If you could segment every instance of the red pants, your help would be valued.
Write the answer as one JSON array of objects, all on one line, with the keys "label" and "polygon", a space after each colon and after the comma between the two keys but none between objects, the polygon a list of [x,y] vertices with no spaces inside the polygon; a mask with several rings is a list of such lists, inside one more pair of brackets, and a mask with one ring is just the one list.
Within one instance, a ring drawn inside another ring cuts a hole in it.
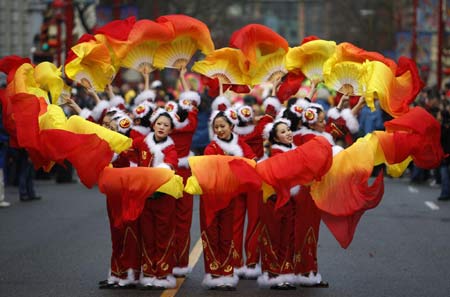
[{"label": "red pants", "polygon": [[142,237],[142,271],[145,277],[164,277],[172,273],[174,259],[173,254],[175,238],[175,218],[173,215],[175,208],[175,198],[165,194],[161,194],[159,198],[151,198],[147,199],[145,206],[140,218],[140,222]]},{"label": "red pants", "polygon": [[299,195],[296,196],[294,200],[295,208],[295,241],[294,264],[295,274],[305,274],[311,272],[309,271],[317,272],[318,268],[317,263],[317,250],[320,224],[321,218],[319,210],[315,204],[310,194],[309,187],[303,187],[302,185]]},{"label": "red pants", "polygon": [[262,272],[269,272],[276,275],[293,273],[293,262],[292,264],[294,245],[294,212],[292,198],[282,207],[275,211],[275,202],[270,199],[265,203],[260,201],[261,229],[260,241],[261,251],[261,256]]},{"label": "red pants", "polygon": [[251,192],[247,194],[242,194],[235,198],[235,208],[234,215],[233,234],[234,232],[233,240],[236,252],[236,253],[233,257],[233,263],[234,267],[241,267],[244,265],[243,254],[243,239],[245,216],[247,211],[247,225],[245,239],[245,252],[246,258],[245,265],[254,265],[259,263],[260,254],[258,241],[260,232],[259,202],[262,198],[262,192]]},{"label": "red pants", "polygon": [[[175,217],[176,217],[175,228],[175,254],[174,252],[175,260],[175,267],[181,267],[179,268],[187,267],[189,263],[190,236],[190,232],[192,220],[193,204],[193,196],[183,191],[183,197],[176,200]],[[177,174],[183,177],[183,183],[186,184],[187,177],[191,176],[191,172],[189,168],[180,168],[177,170]]]},{"label": "red pants", "polygon": [[108,216],[110,217],[110,227],[112,247],[111,264],[110,263],[111,275],[121,278],[127,278],[127,269],[131,268],[137,271],[140,270],[141,263],[140,234],[139,221],[130,222],[125,224],[119,228],[113,226],[113,223],[111,219],[111,212],[110,205],[107,205]]},{"label": "red pants", "polygon": [[217,212],[216,213],[214,218],[209,226],[206,225],[206,217],[203,199],[208,199],[207,195],[202,195],[200,202],[200,218],[201,236],[203,245],[203,249],[205,272],[217,276],[228,276],[233,274],[233,267],[232,256],[234,248],[233,243],[233,219],[235,200],[236,198],[232,199],[227,207]]}]

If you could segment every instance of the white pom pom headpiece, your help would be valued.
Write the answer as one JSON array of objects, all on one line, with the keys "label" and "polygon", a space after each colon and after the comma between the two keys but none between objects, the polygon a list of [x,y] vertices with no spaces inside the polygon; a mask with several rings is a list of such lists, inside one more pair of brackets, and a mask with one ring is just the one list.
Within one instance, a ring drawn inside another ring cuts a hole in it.
[{"label": "white pom pom headpiece", "polygon": [[240,120],[243,122],[247,123],[253,121],[254,113],[253,115],[253,110],[250,106],[244,105],[237,109],[237,113]]},{"label": "white pom pom headpiece", "polygon": [[231,105],[230,101],[227,97],[223,96],[217,96],[213,101],[211,106],[212,110],[216,110],[225,111],[226,109],[231,107]]},{"label": "white pom pom headpiece", "polygon": [[134,104],[137,105],[147,100],[153,102],[154,102],[156,97],[156,93],[152,90],[144,90],[139,95],[138,94],[134,100]]},{"label": "white pom pom headpiece", "polygon": [[192,91],[185,91],[181,93],[179,98],[180,106],[182,101],[186,100],[190,101],[192,105],[197,106],[199,106],[201,102],[201,98],[198,92]]}]

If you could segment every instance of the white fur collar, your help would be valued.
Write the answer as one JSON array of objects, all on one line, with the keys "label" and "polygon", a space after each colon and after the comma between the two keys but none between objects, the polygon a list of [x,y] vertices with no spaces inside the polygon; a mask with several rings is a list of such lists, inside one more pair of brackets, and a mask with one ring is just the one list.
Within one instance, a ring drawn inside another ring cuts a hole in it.
[{"label": "white fur collar", "polygon": [[235,126],[234,125],[233,131],[239,135],[244,135],[244,136],[249,134],[253,132],[255,128],[255,125],[251,124],[253,125],[241,126],[243,127]]},{"label": "white fur collar", "polygon": [[103,111],[104,111],[110,107],[109,102],[105,100],[101,100],[93,109],[91,114],[94,120],[97,122],[99,121],[101,116],[102,116]]},{"label": "white fur collar", "polygon": [[187,126],[190,122],[188,118],[187,118],[182,122],[178,121],[178,119],[176,118],[174,118],[174,123],[175,129],[182,129]]},{"label": "white fur collar", "polygon": [[169,135],[166,140],[163,142],[156,143],[154,140],[154,132],[150,132],[144,140],[153,156],[153,160],[151,166],[154,167],[158,166],[162,163],[164,163],[164,159],[165,155],[162,151],[171,145],[175,145],[172,139]]},{"label": "white fur collar", "polygon": [[308,128],[304,126],[299,130],[300,132],[300,134],[304,135],[311,134],[324,137],[328,140],[331,145],[335,145],[335,143],[331,134],[327,132],[319,132]]},{"label": "white fur collar", "polygon": [[229,142],[228,142],[221,140],[215,134],[213,139],[226,154],[234,156],[243,157],[243,151],[239,144],[238,143],[238,136],[234,133],[232,133],[233,137],[233,139]]},{"label": "white fur collar", "polygon": [[284,152],[286,152],[294,149],[297,147],[293,144],[292,143],[292,147],[289,148],[289,147],[283,145],[277,144],[273,144],[271,148],[274,149],[280,150]]},{"label": "white fur collar", "polygon": [[131,129],[136,131],[145,136],[149,134],[151,130],[150,129],[149,127],[146,127],[138,125],[134,125]]}]

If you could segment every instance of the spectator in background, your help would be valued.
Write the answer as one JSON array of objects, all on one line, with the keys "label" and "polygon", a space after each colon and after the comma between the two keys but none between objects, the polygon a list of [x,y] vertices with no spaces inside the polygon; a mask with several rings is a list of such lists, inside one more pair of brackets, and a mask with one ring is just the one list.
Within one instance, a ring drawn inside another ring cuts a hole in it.
[{"label": "spectator in background", "polygon": [[[437,116],[437,118],[441,123],[441,144],[443,149],[446,154],[450,154],[450,97],[446,96],[447,92],[441,97],[443,98],[440,104],[440,111]],[[442,162],[439,168],[439,171],[441,179],[441,192],[438,198],[439,201],[450,201],[450,181],[449,172],[450,158],[448,155]]]},{"label": "spectator in background", "polygon": [[33,165],[28,155],[28,152],[24,149],[19,149],[17,154],[18,158],[19,166],[19,195],[20,201],[24,202],[29,201],[35,200],[39,200],[42,198],[39,196],[37,196],[35,192],[33,179],[34,171]]},{"label": "spectator in background", "polygon": [[205,93],[201,95],[201,102],[197,109],[199,109],[198,116],[198,125],[193,137],[191,148],[195,155],[203,155],[204,148],[210,143],[208,124],[209,119],[211,112],[210,105],[211,107],[211,100]]},{"label": "spectator in background", "polygon": [[10,202],[5,201],[4,180],[4,172],[3,170],[5,163],[6,152],[8,147],[8,136],[4,130],[3,127],[1,117],[1,111],[0,114],[0,208],[10,207]]}]

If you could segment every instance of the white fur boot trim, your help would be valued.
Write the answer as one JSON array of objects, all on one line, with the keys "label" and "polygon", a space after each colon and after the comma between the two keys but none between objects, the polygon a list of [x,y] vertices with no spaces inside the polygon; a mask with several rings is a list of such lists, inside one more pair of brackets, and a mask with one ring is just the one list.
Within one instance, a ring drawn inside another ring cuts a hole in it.
[{"label": "white fur boot trim", "polygon": [[192,268],[188,266],[184,267],[174,267],[172,273],[175,276],[184,276],[188,274],[192,271]]},{"label": "white fur boot trim", "polygon": [[167,275],[166,278],[162,279],[160,279],[156,278],[153,283],[154,286],[168,288],[175,288],[176,286],[176,280],[174,276],[172,275]]},{"label": "white fur boot trim", "polygon": [[291,273],[292,274],[285,274],[279,275],[283,278],[284,282],[287,282],[291,284],[296,284],[297,280],[297,278],[295,274]]},{"label": "white fur boot trim", "polygon": [[310,272],[308,276],[304,276],[300,274],[296,276],[297,280],[296,283],[300,285],[307,286],[314,286],[315,284],[319,284],[322,280],[320,273],[313,274],[315,273],[311,271]]},{"label": "white fur boot trim", "polygon": [[135,278],[135,273],[133,269],[131,268],[130,267],[127,271],[127,277],[124,279],[120,279],[119,282],[119,286],[125,286],[133,284],[137,284],[138,280],[137,282]]},{"label": "white fur boot trim", "polygon": [[231,287],[236,287],[239,281],[239,277],[235,274],[234,274],[230,276],[223,276],[218,279],[221,279],[224,285],[233,286]]},{"label": "white fur boot trim", "polygon": [[213,278],[211,274],[207,273],[204,277],[202,283],[202,287],[206,288],[207,289],[215,287],[220,285],[224,285],[223,281],[219,278]]},{"label": "white fur boot trim", "polygon": [[250,269],[247,265],[244,273],[245,277],[250,279],[258,277],[262,274],[261,267],[259,264],[256,264],[255,267],[251,268]]},{"label": "white fur boot trim", "polygon": [[279,275],[275,277],[269,277],[268,273],[266,272],[263,273],[263,274],[258,277],[257,281],[258,285],[262,288],[268,288],[282,283],[286,281],[284,275]]},{"label": "white fur boot trim", "polygon": [[233,272],[235,276],[236,274],[238,277],[246,275],[245,274],[246,268],[245,264],[244,266],[238,268],[236,267],[235,266]]},{"label": "white fur boot trim", "polygon": [[117,277],[112,275],[111,272],[111,271],[110,269],[108,275],[107,279],[107,283],[110,284],[115,284],[119,283],[120,279],[120,278]]},{"label": "white fur boot trim", "polygon": [[149,287],[154,286],[154,282],[156,278],[154,277],[145,277],[141,274],[139,281],[140,284],[145,287],[147,286]]}]

